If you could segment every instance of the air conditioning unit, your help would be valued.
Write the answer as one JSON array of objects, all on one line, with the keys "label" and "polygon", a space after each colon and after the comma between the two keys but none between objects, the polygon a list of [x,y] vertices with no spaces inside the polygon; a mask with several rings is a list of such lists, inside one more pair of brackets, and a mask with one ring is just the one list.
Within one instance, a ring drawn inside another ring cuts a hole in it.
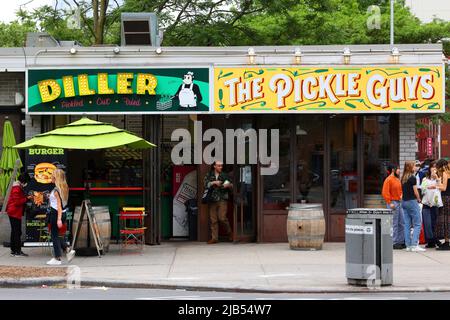
[{"label": "air conditioning unit", "polygon": [[121,46],[144,46],[159,47],[161,40],[158,28],[158,23],[156,13],[141,13],[121,13]]},{"label": "air conditioning unit", "polygon": [[47,33],[45,32],[28,32],[26,36],[26,47],[56,47],[60,46],[59,42],[54,38]]}]

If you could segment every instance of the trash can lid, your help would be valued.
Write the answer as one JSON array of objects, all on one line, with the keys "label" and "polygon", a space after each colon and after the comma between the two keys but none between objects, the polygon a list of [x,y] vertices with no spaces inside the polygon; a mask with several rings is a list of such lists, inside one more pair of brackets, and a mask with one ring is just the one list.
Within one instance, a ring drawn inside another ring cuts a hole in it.
[{"label": "trash can lid", "polygon": [[387,215],[388,214],[392,214],[392,210],[391,209],[381,208],[352,208],[354,209],[349,209],[347,210],[347,214],[379,214],[383,215],[383,214]]},{"label": "trash can lid", "polygon": [[322,204],[320,203],[292,203],[289,205],[289,209],[296,210],[313,210],[322,209]]}]

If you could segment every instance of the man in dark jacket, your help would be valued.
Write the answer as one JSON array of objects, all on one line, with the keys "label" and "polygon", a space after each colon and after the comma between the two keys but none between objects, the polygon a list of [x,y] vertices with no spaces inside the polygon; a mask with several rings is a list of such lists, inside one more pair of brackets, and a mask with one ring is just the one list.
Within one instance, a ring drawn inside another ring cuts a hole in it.
[{"label": "man in dark jacket", "polygon": [[211,196],[211,203],[209,203],[209,213],[211,228],[211,238],[208,242],[208,244],[213,244],[218,242],[218,222],[222,223],[225,227],[229,236],[229,240],[233,241],[233,234],[228,220],[226,215],[227,213],[227,206],[229,197],[229,193],[233,186],[227,174],[223,172],[223,163],[219,161],[215,161],[212,166],[210,172],[204,177],[204,185],[205,189],[209,188],[213,188]]},{"label": "man in dark jacket", "polygon": [[27,200],[27,198],[24,192],[24,188],[27,184],[29,180],[29,176],[24,173],[19,176],[18,181],[15,181],[12,187],[9,198],[6,211],[9,217],[10,222],[11,226],[11,235],[10,242],[11,256],[14,257],[29,256],[21,251],[21,246],[22,224],[21,222],[24,210],[24,206]]}]

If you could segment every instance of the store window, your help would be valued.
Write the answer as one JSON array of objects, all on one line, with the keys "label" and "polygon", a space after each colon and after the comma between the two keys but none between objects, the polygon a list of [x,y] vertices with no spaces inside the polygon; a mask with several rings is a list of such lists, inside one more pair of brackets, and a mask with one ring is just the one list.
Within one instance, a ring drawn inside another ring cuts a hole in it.
[{"label": "store window", "polygon": [[357,207],[358,201],[358,185],[357,162],[357,116],[330,116],[329,125],[330,149],[330,205],[331,209],[335,211],[344,211],[348,209]]},{"label": "store window", "polygon": [[[263,209],[270,210],[286,210],[286,207],[291,203],[291,149],[290,145],[291,139],[291,122],[289,116],[266,116],[261,118],[260,128],[270,130],[273,129],[279,129],[279,165],[278,172],[274,175],[267,175],[262,177],[263,183]],[[267,145],[268,145],[269,154],[271,154],[270,132],[269,130]]]},{"label": "store window", "polygon": [[[68,174],[71,187],[83,187],[87,182],[92,187],[142,187],[143,181],[143,168],[142,151],[123,148],[107,149],[87,151],[85,150],[70,150],[68,153]],[[127,130],[139,136],[142,136],[142,116],[138,115],[88,115],[87,117],[93,120],[109,123],[121,129]],[[54,116],[54,127],[60,126],[80,119],[82,116],[74,115],[69,116]]]},{"label": "store window", "polygon": [[383,181],[386,176],[386,170],[391,157],[391,149],[390,128],[393,116],[389,115],[380,116],[374,115],[363,117],[364,121],[363,129],[364,145],[363,149],[364,159],[364,200],[365,206],[369,206],[375,202],[381,202],[381,192]]},{"label": "store window", "polygon": [[322,116],[305,115],[297,116],[295,127],[296,151],[297,159],[296,163],[297,167],[296,174],[297,174],[296,183],[296,202],[317,203],[323,203],[324,187],[324,134],[324,121]]}]

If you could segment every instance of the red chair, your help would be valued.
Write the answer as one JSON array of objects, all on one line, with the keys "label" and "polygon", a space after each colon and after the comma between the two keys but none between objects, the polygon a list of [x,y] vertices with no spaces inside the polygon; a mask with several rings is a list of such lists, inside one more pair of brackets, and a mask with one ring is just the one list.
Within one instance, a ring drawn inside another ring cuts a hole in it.
[{"label": "red chair", "polygon": [[120,232],[121,253],[127,246],[135,244],[139,247],[142,252],[145,244],[145,232],[146,228],[144,225],[145,209],[140,207],[123,207],[119,214]]}]

